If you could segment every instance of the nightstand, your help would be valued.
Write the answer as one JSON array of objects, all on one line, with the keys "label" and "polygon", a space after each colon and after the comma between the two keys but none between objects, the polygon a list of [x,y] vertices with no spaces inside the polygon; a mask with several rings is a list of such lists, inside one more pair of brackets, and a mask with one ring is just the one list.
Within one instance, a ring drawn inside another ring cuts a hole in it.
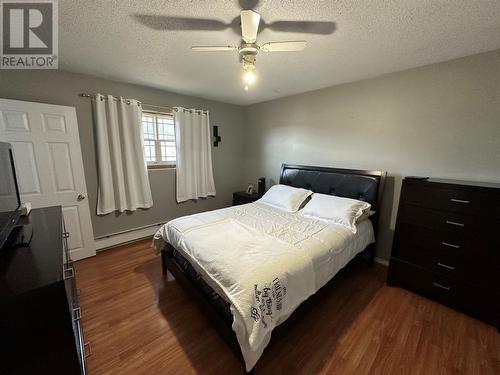
[{"label": "nightstand", "polygon": [[233,206],[238,205],[244,204],[251,203],[259,199],[258,193],[248,194],[247,193],[243,191],[241,192],[234,192],[233,195]]}]

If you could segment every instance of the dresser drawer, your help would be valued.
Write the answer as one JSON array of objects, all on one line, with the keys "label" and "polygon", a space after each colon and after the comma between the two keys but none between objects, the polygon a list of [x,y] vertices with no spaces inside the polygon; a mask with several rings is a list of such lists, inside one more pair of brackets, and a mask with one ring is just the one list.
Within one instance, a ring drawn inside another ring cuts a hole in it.
[{"label": "dresser drawer", "polygon": [[421,248],[434,251],[438,251],[444,253],[465,258],[471,253],[474,247],[470,242],[467,236],[461,233],[438,231],[417,225],[400,222],[398,222],[394,242],[394,252],[398,251],[399,247],[404,247],[408,245],[415,245]]},{"label": "dresser drawer", "polygon": [[439,231],[448,233],[456,238],[466,238],[474,236],[482,243],[488,243],[500,245],[500,236],[495,233],[500,227],[500,220],[495,220],[492,218],[485,218],[457,213],[436,210],[417,206],[410,204],[402,204],[398,214],[398,221],[401,222],[420,226]]},{"label": "dresser drawer", "polygon": [[445,188],[439,184],[425,183],[409,183],[403,185],[402,198],[402,202],[409,203],[420,206],[437,210],[443,210],[448,212],[452,212],[492,217],[498,219],[500,212],[500,195],[496,194],[489,194],[484,192]]},{"label": "dresser drawer", "polygon": [[494,297],[499,297],[486,288],[479,288],[460,283],[445,275],[430,272],[419,267],[395,259],[391,259],[388,281],[390,285],[403,287],[441,303],[457,308],[470,314],[484,319],[493,322],[498,318],[499,311],[498,300]]},{"label": "dresser drawer", "polygon": [[[433,251],[423,248],[422,248],[415,244],[411,245],[408,244],[404,246],[398,246],[398,250],[394,252],[393,256],[399,259],[421,267],[429,271],[449,276],[455,279],[464,279],[465,275],[474,273],[477,274],[470,266],[470,264],[450,253],[445,251]],[[475,278],[469,277],[467,278],[472,284],[479,285],[487,284],[483,273],[479,273],[479,281]]]},{"label": "dresser drawer", "polygon": [[474,239],[444,232],[440,232],[400,222],[395,236],[392,256],[424,268],[431,271],[449,276],[468,284],[477,285],[493,288],[500,283],[500,247],[493,245],[487,246]]}]

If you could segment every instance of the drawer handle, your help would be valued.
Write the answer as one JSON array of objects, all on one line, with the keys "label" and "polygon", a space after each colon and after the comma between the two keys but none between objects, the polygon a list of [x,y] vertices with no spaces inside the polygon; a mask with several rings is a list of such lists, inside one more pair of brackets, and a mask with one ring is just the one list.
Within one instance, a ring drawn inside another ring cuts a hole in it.
[{"label": "drawer handle", "polygon": [[68,267],[70,268],[63,268],[63,279],[66,280],[72,278],[74,278],[74,268],[72,267]]},{"label": "drawer handle", "polygon": [[433,284],[434,286],[444,290],[447,291],[449,291],[451,288],[435,282],[433,282]]},{"label": "drawer handle", "polygon": [[63,238],[65,239],[69,238],[69,232],[65,231],[67,232],[63,232]]},{"label": "drawer handle", "polygon": [[442,243],[441,241],[442,245],[449,247],[455,248],[458,249],[460,248],[460,245],[451,244],[443,241]]},{"label": "drawer handle", "polygon": [[462,227],[466,226],[465,225],[464,223],[455,222],[455,221],[446,220],[446,224]]},{"label": "drawer handle", "polygon": [[451,198],[450,201],[452,202],[465,204],[469,204],[471,202],[468,200],[464,200]]},{"label": "drawer handle", "polygon": [[[92,349],[91,342],[87,342],[85,343],[84,344],[84,357],[87,358],[93,354]],[[87,349],[88,347],[88,351]]]},{"label": "drawer handle", "polygon": [[451,270],[455,270],[455,267],[453,266],[449,266],[451,265],[444,264],[440,262],[437,262],[437,265],[444,268]]},{"label": "drawer handle", "polygon": [[82,316],[81,315],[81,308],[79,307],[74,309],[73,310],[74,316],[73,320],[76,321],[80,320]]}]

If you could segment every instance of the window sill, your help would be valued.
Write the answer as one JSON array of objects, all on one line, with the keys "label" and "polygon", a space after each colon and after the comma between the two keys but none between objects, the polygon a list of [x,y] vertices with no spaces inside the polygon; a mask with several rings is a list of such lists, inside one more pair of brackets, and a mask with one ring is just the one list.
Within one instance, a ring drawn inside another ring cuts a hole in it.
[{"label": "window sill", "polygon": [[176,167],[176,165],[172,164],[152,164],[147,166],[148,170],[152,170],[167,169],[175,169]]}]

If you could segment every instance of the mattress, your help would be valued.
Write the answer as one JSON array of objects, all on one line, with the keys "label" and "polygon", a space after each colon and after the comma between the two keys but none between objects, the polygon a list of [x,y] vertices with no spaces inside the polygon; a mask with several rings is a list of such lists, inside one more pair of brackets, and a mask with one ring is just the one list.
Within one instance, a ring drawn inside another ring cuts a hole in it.
[{"label": "mattress", "polygon": [[[341,225],[328,223],[324,221],[303,218],[297,213],[291,213],[260,203],[256,202],[182,217],[169,222],[155,234],[155,248],[157,252],[163,248],[165,242],[171,243],[175,248],[179,248],[180,239],[175,232],[170,231],[171,240],[167,228],[168,223],[176,222],[179,227],[188,230],[193,227],[210,224],[212,222],[232,217],[236,217],[241,221],[251,226],[256,227],[264,233],[273,231],[277,238],[283,239],[296,245],[309,247],[307,251],[312,260],[315,273],[316,290],[324,285],[343,267],[360,252],[375,241],[373,226],[369,219],[357,224],[357,233],[353,233]],[[305,220],[310,223],[309,232],[302,237],[298,236],[286,236],[282,227],[287,225],[292,217],[301,221]],[[204,280],[210,285],[212,280]],[[305,245],[304,240],[309,240]],[[224,294],[218,289],[219,294]],[[311,238],[306,237],[311,234]]]},{"label": "mattress", "polygon": [[[209,300],[211,304],[223,318],[226,323],[231,326],[233,319],[230,309],[230,304],[225,297],[220,295],[216,292],[206,283],[201,275],[194,268],[190,263],[179,251],[174,248],[169,248],[168,253],[175,261],[179,267],[183,270],[186,277],[196,285],[198,290]],[[367,247],[366,243],[372,236],[372,226],[370,221],[358,224],[358,232],[353,241],[355,250],[351,253],[341,252],[339,256],[346,256],[347,263],[351,260],[352,254],[356,255]],[[326,257],[317,256],[315,263],[317,270],[317,284],[319,289],[327,283],[333,277],[329,277],[333,274],[332,266]]]},{"label": "mattress", "polygon": [[341,225],[304,217],[297,213],[291,213],[258,202],[188,216],[170,221],[155,234],[155,246],[158,251],[166,241],[179,250],[172,255],[183,268],[191,268],[197,272],[193,277],[206,284],[220,297],[227,303],[220,303],[219,309],[226,311],[228,303],[233,317],[233,327],[241,347],[248,370],[252,368],[269,341],[273,328],[286,320],[296,307],[325,284],[354,257],[374,241],[373,227],[369,219],[360,223],[355,234]]}]

